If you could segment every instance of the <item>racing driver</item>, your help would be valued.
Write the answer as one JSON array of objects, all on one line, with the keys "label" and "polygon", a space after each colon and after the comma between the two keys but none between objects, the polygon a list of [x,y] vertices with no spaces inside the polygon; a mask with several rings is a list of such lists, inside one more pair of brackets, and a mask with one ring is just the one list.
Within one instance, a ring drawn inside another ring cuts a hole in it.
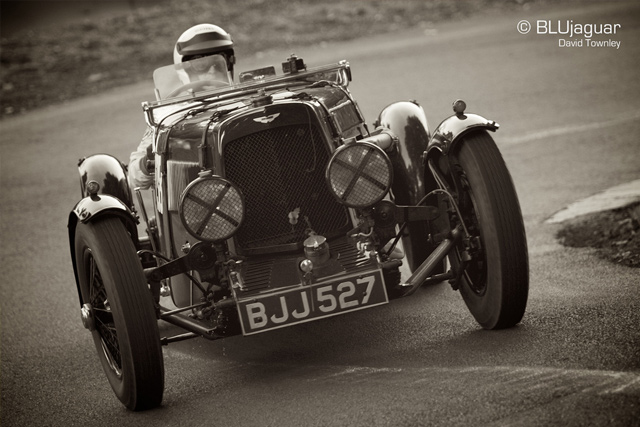
[{"label": "racing driver", "polygon": [[[232,82],[233,76],[233,68],[235,61],[232,38],[225,30],[218,26],[210,24],[199,24],[188,29],[179,37],[175,45],[173,54],[174,64],[178,65],[191,60],[208,57],[214,55],[220,55],[224,60],[227,66],[227,71]],[[153,155],[153,133],[152,128],[148,128],[144,134],[137,150],[131,153],[128,169],[130,185],[146,189],[153,185],[154,177],[152,165]],[[184,69],[177,71],[183,84],[202,79],[202,75],[207,72],[206,67],[199,69],[197,64],[205,61],[197,61],[192,69]]]}]

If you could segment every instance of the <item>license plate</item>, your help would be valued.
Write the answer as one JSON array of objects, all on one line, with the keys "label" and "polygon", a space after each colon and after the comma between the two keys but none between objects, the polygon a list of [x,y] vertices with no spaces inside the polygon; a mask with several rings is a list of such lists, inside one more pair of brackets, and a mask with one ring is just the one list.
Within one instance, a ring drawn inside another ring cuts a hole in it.
[{"label": "license plate", "polygon": [[244,336],[267,331],[359,310],[387,303],[388,299],[381,269],[372,272],[351,275],[315,284],[266,295],[258,296],[237,302]]}]

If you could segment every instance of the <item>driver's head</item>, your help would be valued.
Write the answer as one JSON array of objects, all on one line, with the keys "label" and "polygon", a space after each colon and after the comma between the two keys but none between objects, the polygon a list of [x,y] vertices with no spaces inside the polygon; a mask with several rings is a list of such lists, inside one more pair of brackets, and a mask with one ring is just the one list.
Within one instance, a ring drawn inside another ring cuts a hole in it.
[{"label": "driver's head", "polygon": [[[200,24],[192,27],[185,31],[178,39],[174,48],[174,63],[179,64],[183,62],[214,55],[218,55],[225,59],[227,70],[233,79],[233,69],[235,61],[233,42],[230,35],[224,30],[216,25],[208,24]],[[197,61],[194,66],[206,67],[206,61]]]}]

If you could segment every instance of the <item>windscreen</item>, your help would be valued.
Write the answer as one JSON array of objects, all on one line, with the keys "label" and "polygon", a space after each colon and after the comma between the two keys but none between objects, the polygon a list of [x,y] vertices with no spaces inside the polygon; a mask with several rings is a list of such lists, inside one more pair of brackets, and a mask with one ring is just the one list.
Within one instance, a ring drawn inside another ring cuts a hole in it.
[{"label": "windscreen", "polygon": [[287,91],[296,86],[319,87],[326,85],[337,85],[346,88],[351,80],[350,66],[346,61],[313,68],[300,70],[294,73],[288,72],[276,73],[275,67],[271,66],[243,72],[239,74],[239,82],[234,83],[228,70],[225,58],[220,55],[214,55],[178,64],[161,67],[154,71],[154,78],[156,101],[143,103],[148,125],[152,126],[182,110],[187,111],[190,107],[219,102],[239,102],[261,91]]},{"label": "windscreen", "polygon": [[157,100],[165,99],[188,94],[193,94],[222,87],[228,86],[233,83],[227,70],[227,63],[225,59],[222,55],[211,55],[177,64],[162,67],[155,70],[153,76]]}]

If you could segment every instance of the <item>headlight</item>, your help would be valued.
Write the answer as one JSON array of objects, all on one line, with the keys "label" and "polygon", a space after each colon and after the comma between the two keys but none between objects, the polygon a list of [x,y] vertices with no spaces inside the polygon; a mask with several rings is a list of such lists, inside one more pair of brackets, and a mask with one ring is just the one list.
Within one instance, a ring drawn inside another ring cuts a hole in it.
[{"label": "headlight", "polygon": [[350,207],[361,208],[373,205],[381,200],[389,190],[392,180],[392,166],[389,157],[377,146],[368,142],[357,142],[344,145],[336,150],[328,164],[326,172],[327,183],[332,194],[342,203]]},{"label": "headlight", "polygon": [[186,230],[195,237],[204,241],[215,242],[224,240],[232,236],[238,229],[242,223],[245,210],[243,196],[239,189],[230,182],[218,176],[205,176],[195,180],[186,187],[180,201],[179,213]]}]

